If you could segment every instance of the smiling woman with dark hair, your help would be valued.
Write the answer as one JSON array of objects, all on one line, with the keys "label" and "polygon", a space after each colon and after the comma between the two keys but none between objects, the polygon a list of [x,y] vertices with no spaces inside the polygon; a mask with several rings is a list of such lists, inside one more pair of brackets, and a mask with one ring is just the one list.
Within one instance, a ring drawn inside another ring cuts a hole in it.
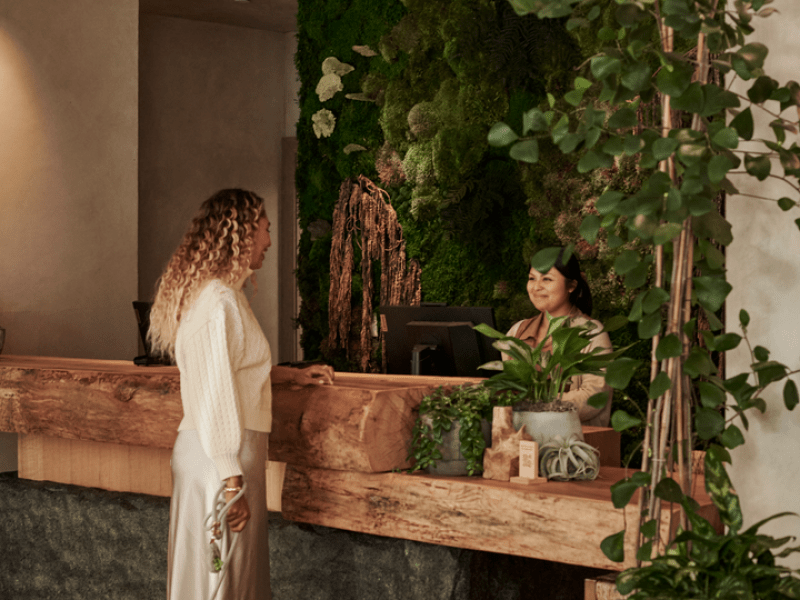
[{"label": "smiling woman with dark hair", "polygon": [[[508,332],[508,336],[518,338],[534,348],[545,338],[550,318],[568,316],[570,325],[581,325],[588,322],[595,324],[597,333],[584,351],[589,352],[595,348],[605,348],[609,353],[612,349],[611,342],[601,323],[590,318],[592,307],[591,291],[581,272],[577,258],[573,254],[564,264],[562,248],[554,265],[548,272],[542,273],[532,268],[529,273],[527,289],[531,301],[540,313],[535,317],[515,323]],[[602,376],[585,374],[571,378],[568,391],[563,394],[562,400],[573,403],[577,409],[583,425],[608,426],[611,412],[610,391]],[[587,403],[590,396],[605,390],[609,392],[609,400],[602,409],[595,409]],[[544,348],[548,350],[549,340]]]}]

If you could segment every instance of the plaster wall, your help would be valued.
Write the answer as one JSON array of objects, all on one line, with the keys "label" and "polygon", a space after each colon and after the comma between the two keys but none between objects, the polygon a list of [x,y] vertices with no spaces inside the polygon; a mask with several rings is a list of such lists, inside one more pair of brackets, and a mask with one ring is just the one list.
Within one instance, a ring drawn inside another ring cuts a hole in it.
[{"label": "plaster wall", "polygon": [[[727,331],[739,332],[739,310],[745,308],[752,318],[747,332],[753,346],[762,345],[771,351],[771,357],[794,369],[800,368],[800,316],[797,309],[797,300],[800,296],[800,232],[794,222],[800,215],[799,209],[784,214],[774,203],[746,195],[778,199],[783,195],[799,201],[797,192],[772,177],[762,182],[734,181],[742,195],[728,197],[727,216],[733,227],[734,242],[727,252],[728,279],[734,288],[727,301]],[[797,511],[800,490],[800,407],[789,413],[782,404],[782,382],[771,386],[764,395],[768,408],[765,414],[753,413],[750,417],[750,429],[745,433],[746,443],[733,452],[732,480],[741,498],[746,526],[781,511]],[[800,21],[800,4],[793,0],[776,0],[772,5],[780,11],[769,18],[755,20],[756,33],[748,40],[763,42],[770,50],[765,68],[767,74],[783,83],[789,80],[800,81],[800,71],[796,58],[800,53],[800,38],[796,34]],[[763,529],[778,537],[793,535],[800,541],[800,517],[789,517],[772,522]],[[743,343],[741,348],[728,353],[728,377],[747,370],[751,361]],[[769,128],[767,115],[758,114],[756,137],[773,140],[774,136]],[[733,90],[744,94],[753,82],[736,81]],[[793,555],[785,563],[800,569],[800,557]],[[798,114],[793,108],[783,113],[788,119],[797,120]],[[774,160],[772,172],[778,174],[783,172],[778,162]],[[796,135],[788,134],[789,144],[800,141]],[[776,102],[770,109],[779,110]]]},{"label": "plaster wall", "polygon": [[[142,13],[140,25],[139,116],[139,298],[152,301],[157,280],[200,204],[219,189],[231,187],[250,189],[264,198],[269,219],[276,224],[280,183],[281,145],[285,115],[285,34]],[[272,246],[258,275],[258,291],[251,304],[276,354],[278,313],[277,246],[281,232],[272,226]]]},{"label": "plaster wall", "polygon": [[[0,325],[6,329],[5,354],[130,359],[136,350],[136,330],[131,304],[137,292],[137,96],[138,0],[71,0],[67,2],[28,0],[21,2],[0,2],[0,197]],[[16,469],[16,434],[0,434],[0,471]]]}]

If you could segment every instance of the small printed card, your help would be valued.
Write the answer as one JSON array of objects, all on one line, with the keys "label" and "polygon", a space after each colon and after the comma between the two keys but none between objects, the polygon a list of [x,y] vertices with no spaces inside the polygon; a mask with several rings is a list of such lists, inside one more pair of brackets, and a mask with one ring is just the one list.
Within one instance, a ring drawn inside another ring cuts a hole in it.
[{"label": "small printed card", "polygon": [[529,479],[536,479],[538,476],[538,464],[539,460],[538,443],[534,441],[520,441],[520,468],[519,477]]}]

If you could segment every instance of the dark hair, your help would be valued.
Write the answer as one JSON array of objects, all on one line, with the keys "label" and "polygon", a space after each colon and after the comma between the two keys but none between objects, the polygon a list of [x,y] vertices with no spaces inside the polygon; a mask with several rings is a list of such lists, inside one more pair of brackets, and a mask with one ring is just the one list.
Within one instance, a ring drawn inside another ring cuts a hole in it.
[{"label": "dark hair", "polygon": [[565,265],[563,261],[564,248],[562,248],[558,255],[554,266],[567,280],[576,282],[576,288],[570,293],[569,302],[587,316],[591,316],[593,304],[590,289],[582,274],[579,262],[574,253],[570,257]]}]

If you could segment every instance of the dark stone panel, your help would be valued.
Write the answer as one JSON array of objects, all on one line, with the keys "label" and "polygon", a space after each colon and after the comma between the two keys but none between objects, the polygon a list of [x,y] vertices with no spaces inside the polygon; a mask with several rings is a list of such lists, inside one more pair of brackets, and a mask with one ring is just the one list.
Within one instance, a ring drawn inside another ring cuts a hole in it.
[{"label": "dark stone panel", "polygon": [[[165,596],[169,499],[138,494],[116,493],[55,483],[20,480],[13,474],[0,474],[0,598],[4,600],[35,600],[56,598],[60,600],[162,600]],[[351,532],[285,521],[278,513],[270,513],[270,562],[273,600],[583,600],[583,581],[606,571],[491,553],[479,552]]]}]

